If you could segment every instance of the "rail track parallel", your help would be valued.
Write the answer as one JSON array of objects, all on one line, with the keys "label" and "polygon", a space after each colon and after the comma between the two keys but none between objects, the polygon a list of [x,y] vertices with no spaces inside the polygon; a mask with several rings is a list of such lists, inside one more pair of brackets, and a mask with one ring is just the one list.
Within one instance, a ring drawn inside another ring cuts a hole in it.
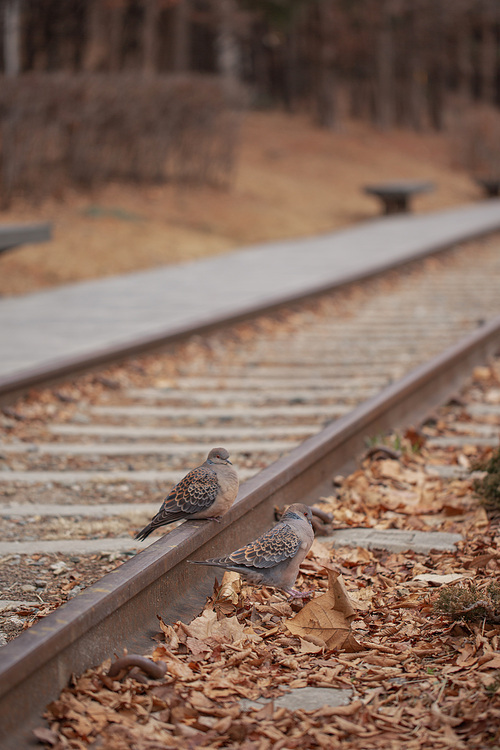
[{"label": "rail track parallel", "polygon": [[[13,601],[0,615],[6,643],[0,650],[0,746],[6,750],[38,746],[32,729],[41,726],[44,709],[76,675],[122,653],[151,654],[160,629],[158,615],[168,625],[196,617],[213,589],[214,570],[187,564],[233,550],[269,528],[275,521],[275,510],[294,502],[318,503],[335,494],[334,482],[356,468],[368,442],[393,431],[412,427],[427,439],[432,473],[450,479],[463,475],[466,459],[456,457],[465,443],[459,426],[468,420],[468,440],[486,449],[498,444],[500,414],[494,393],[500,394],[500,238],[494,235],[366,280],[355,282],[250,319],[165,345],[162,350],[124,361],[52,384],[41,381],[36,390],[12,399],[4,405],[0,465],[0,485],[5,492],[1,515],[4,532],[0,550],[4,581]],[[145,542],[134,541],[134,533],[153,515],[170,486],[204,458],[213,445],[227,446],[242,481],[237,501],[220,522],[189,521]],[[489,373],[487,398],[474,383],[475,368]],[[62,747],[52,735],[41,735],[50,746]],[[354,547],[364,533],[355,525]],[[328,526],[335,537],[335,520]],[[386,458],[395,452],[386,446]]]}]

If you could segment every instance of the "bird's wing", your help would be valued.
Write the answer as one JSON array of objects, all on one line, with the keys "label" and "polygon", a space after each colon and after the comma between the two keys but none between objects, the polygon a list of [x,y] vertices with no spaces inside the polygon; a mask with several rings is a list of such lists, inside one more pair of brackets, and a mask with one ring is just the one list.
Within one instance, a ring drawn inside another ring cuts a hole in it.
[{"label": "bird's wing", "polygon": [[293,529],[288,524],[284,523],[276,526],[252,542],[230,554],[222,560],[229,563],[259,568],[269,568],[295,556],[301,544],[301,540]]},{"label": "bird's wing", "polygon": [[198,512],[208,508],[215,502],[220,488],[216,473],[208,467],[201,466],[191,471],[174,487],[165,500],[159,512],[171,518],[173,513],[181,518]]}]

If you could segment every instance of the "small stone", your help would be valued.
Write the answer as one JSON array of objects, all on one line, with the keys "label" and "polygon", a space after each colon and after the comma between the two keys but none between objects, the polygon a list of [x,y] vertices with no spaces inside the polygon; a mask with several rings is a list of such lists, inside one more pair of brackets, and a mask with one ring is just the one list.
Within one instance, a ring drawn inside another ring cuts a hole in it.
[{"label": "small stone", "polygon": [[0,647],[6,645],[7,641],[6,633],[0,632]]},{"label": "small stone", "polygon": [[500,389],[490,389],[485,395],[485,400],[487,403],[494,404],[499,404],[500,402]]},{"label": "small stone", "polygon": [[342,486],[343,483],[345,478],[341,475],[336,475],[333,479],[332,483],[333,485],[338,487]]},{"label": "small stone", "polygon": [[31,584],[24,584],[20,587],[23,592],[27,592],[31,593],[35,591],[36,589],[37,588],[33,585]]},{"label": "small stone", "polygon": [[102,559],[106,558],[111,562],[112,562],[120,558],[121,554],[120,552],[114,551],[102,551],[100,555],[101,560]]},{"label": "small stone", "polygon": [[82,424],[86,424],[90,422],[90,418],[86,415],[79,413],[78,413],[73,416],[72,421],[76,423]]},{"label": "small stone", "polygon": [[73,598],[82,591],[82,587],[78,585],[77,584],[68,594],[68,599],[72,599]]},{"label": "small stone", "polygon": [[74,556],[69,558],[72,563],[79,563],[81,560],[81,558],[76,556]]},{"label": "small stone", "polygon": [[47,582],[45,580],[41,579],[35,579],[35,585],[39,588],[44,588],[47,586]]},{"label": "small stone", "polygon": [[55,576],[57,576],[67,572],[68,568],[67,564],[63,561],[58,561],[58,562],[51,565],[50,564],[50,568]]},{"label": "small stone", "polygon": [[[274,708],[284,707],[292,711],[299,710],[315,710],[325,705],[337,707],[349,705],[354,695],[354,690],[348,689],[324,688],[307,687],[294,689],[284,695],[274,699]],[[243,699],[239,702],[243,711],[255,709],[259,710],[269,702],[267,700],[255,701]]]},{"label": "small stone", "polygon": [[8,622],[12,625],[13,625],[17,627],[22,626],[24,625],[24,621],[25,620],[15,615],[9,618],[8,617]]}]

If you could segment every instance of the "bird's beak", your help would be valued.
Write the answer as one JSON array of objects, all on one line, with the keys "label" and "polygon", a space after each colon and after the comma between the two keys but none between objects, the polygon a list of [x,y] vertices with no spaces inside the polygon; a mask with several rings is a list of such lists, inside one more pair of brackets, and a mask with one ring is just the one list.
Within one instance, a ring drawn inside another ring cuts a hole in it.
[{"label": "bird's beak", "polygon": [[226,459],[226,463],[229,464],[231,464],[232,466],[232,462],[228,459]]}]

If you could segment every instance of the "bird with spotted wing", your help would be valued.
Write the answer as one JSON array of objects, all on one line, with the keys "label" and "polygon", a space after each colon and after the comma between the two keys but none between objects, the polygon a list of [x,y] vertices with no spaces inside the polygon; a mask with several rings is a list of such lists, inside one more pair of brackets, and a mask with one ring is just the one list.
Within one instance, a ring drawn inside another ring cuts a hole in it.
[{"label": "bird with spotted wing", "polygon": [[293,588],[302,562],[314,541],[314,532],[312,526],[312,512],[310,507],[299,503],[289,506],[276,525],[253,541],[223,557],[210,559],[203,561],[189,561],[197,564],[220,567],[237,572],[252,583],[265,585],[283,590],[292,598],[302,598],[310,595],[310,592],[300,592]]},{"label": "bird with spotted wing", "polygon": [[158,512],[144,528],[136,534],[135,539],[144,540],[155,529],[181,519],[196,519],[215,520],[226,512],[231,506],[236,498],[239,485],[238,476],[229,459],[229,452],[224,448],[213,448],[203,464],[189,472],[170,492],[163,502]]}]

